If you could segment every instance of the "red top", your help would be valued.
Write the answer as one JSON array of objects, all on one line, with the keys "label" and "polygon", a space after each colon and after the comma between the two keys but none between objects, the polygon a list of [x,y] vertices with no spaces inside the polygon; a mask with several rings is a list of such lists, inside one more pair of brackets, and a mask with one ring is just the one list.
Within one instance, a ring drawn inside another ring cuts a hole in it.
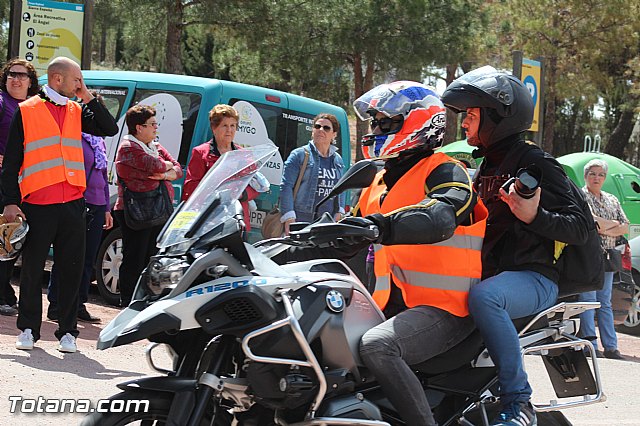
[{"label": "red top", "polygon": [[[196,188],[206,173],[215,163],[221,156],[215,145],[212,146],[212,140],[193,148],[191,158],[187,167],[187,172],[183,187],[182,200],[186,201]],[[246,201],[241,201],[243,209],[245,223],[247,232],[251,230],[250,223],[250,213],[248,205],[248,201],[256,198],[260,194],[249,185],[245,190],[247,197]],[[232,150],[241,149],[232,143]]]},{"label": "red top", "polygon": [[[148,178],[151,174],[167,172],[165,161],[169,161],[173,163],[173,170],[176,171],[178,180],[183,174],[181,166],[168,152],[162,145],[157,144],[160,157],[156,158],[146,152],[138,143],[123,139],[118,149],[116,160],[116,172],[119,178],[124,180],[125,184],[131,191],[140,192],[150,191],[158,187],[159,181]],[[118,183],[118,197],[113,210],[123,210],[123,189],[120,183]],[[174,199],[174,190],[170,181],[162,181],[167,187],[171,199]]]}]

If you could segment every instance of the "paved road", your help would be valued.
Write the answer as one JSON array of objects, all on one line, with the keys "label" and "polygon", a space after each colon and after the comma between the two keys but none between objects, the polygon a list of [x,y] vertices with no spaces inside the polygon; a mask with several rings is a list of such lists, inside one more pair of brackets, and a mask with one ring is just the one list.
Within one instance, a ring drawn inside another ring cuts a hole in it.
[{"label": "paved road", "polygon": [[[62,355],[56,350],[57,342],[53,336],[56,324],[44,321],[42,339],[31,352],[18,351],[14,347],[16,333],[14,317],[0,317],[0,425],[22,426],[43,425],[62,425],[77,424],[82,415],[56,414],[11,414],[9,396],[18,396],[24,399],[83,398],[96,402],[117,392],[115,384],[137,377],[153,373],[147,365],[143,354],[144,342],[104,351],[96,351],[95,341],[101,329],[100,325],[80,324],[79,353]],[[608,425],[640,425],[640,397],[637,389],[640,376],[640,359],[632,356],[640,354],[640,338],[619,334],[620,352],[629,357],[629,361],[601,360],[599,364],[607,401],[589,406],[565,410],[565,414],[575,426]],[[549,391],[548,377],[539,363],[527,361],[530,377],[535,390],[534,399]],[[93,295],[88,310],[106,319],[111,318],[117,314],[117,309],[101,306]]]}]

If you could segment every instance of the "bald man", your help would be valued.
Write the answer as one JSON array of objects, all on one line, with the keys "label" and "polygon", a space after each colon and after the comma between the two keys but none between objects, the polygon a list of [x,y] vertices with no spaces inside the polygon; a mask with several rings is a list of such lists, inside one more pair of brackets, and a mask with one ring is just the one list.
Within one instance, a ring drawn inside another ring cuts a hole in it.
[{"label": "bald man", "polygon": [[[40,337],[42,314],[42,285],[45,262],[52,243],[54,248],[54,259],[58,273],[58,327],[54,334],[60,342],[57,350],[70,353],[76,351],[78,295],[84,262],[85,242],[85,203],[83,195],[86,184],[81,138],[81,132],[99,136],[114,136],[118,131],[117,124],[106,108],[92,96],[85,85],[79,65],[69,58],[59,57],[52,60],[47,69],[48,82],[37,95],[19,104],[10,127],[1,180],[5,218],[11,222],[19,215],[29,223],[29,231],[23,248],[17,328],[21,331],[16,342],[16,349],[31,350]],[[81,100],[80,104],[71,98]]]}]

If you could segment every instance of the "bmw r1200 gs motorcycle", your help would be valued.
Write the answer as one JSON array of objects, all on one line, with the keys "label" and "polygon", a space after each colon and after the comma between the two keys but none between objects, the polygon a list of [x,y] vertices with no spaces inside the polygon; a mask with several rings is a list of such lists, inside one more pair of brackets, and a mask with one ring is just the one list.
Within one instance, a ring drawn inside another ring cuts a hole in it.
[{"label": "bmw r1200 gs motorcycle", "polygon": [[[277,150],[272,144],[226,153],[207,174],[188,201],[177,208],[158,238],[159,250],[140,277],[132,303],[102,330],[96,347],[105,349],[145,339],[153,342],[146,352],[149,364],[162,375],[137,379],[118,385],[122,391],[111,398],[128,401],[149,401],[145,404],[131,404],[121,413],[94,413],[82,420],[84,425],[162,424],[167,425],[306,425],[404,425],[358,356],[360,337],[385,318],[355,274],[341,260],[313,260],[279,266],[269,258],[291,245],[325,247],[338,239],[375,240],[378,231],[333,222],[328,216],[308,226],[297,226],[290,236],[259,243],[257,248],[242,241],[242,209],[238,200],[251,179]],[[598,307],[597,303],[560,303],[536,316],[516,321],[520,334],[523,353],[542,357],[558,399],[536,406],[540,424],[553,417],[555,424],[563,424],[559,408],[595,403],[602,398],[597,361],[591,344],[575,336],[579,326],[578,313]],[[437,421],[442,425],[486,425],[496,411],[496,370],[477,332],[450,351],[413,368],[422,382]],[[376,172],[375,164],[363,161],[353,166],[338,183],[327,199],[349,188],[368,186]],[[172,358],[172,369],[159,369],[154,362],[154,348],[165,344]],[[591,351],[591,364],[586,360],[585,351]]]}]

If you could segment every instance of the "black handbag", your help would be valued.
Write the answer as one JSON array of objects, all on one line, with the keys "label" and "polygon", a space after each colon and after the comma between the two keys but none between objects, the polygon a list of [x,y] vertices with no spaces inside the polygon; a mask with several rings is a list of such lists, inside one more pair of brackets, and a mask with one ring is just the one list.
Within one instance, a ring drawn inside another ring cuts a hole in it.
[{"label": "black handbag", "polygon": [[606,272],[618,272],[622,270],[622,253],[614,247],[610,249],[606,249],[604,253],[604,257],[605,269]]},{"label": "black handbag", "polygon": [[122,179],[119,180],[123,187],[124,214],[126,225],[133,230],[141,230],[164,224],[172,214],[173,210],[173,206],[171,201],[164,181],[159,181],[158,187],[154,190],[143,192],[136,192],[127,188]]}]

